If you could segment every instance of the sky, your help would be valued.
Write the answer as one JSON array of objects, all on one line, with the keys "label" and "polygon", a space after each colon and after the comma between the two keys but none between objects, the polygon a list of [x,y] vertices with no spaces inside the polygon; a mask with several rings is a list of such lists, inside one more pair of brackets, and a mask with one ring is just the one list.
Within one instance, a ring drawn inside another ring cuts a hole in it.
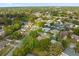
[{"label": "sky", "polygon": [[0,0],[0,3],[79,3],[79,0]]},{"label": "sky", "polygon": [[24,6],[22,7],[27,6],[79,6],[79,3],[0,3],[0,7],[21,7]]}]

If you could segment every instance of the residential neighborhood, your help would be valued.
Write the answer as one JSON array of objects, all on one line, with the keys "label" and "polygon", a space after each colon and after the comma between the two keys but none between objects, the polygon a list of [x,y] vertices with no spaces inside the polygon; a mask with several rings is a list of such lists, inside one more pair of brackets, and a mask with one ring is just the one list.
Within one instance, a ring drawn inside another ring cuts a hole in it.
[{"label": "residential neighborhood", "polygon": [[60,8],[52,7],[22,7],[14,8],[16,7],[11,7],[9,8],[0,8],[0,56],[79,56],[79,7],[58,7]]}]

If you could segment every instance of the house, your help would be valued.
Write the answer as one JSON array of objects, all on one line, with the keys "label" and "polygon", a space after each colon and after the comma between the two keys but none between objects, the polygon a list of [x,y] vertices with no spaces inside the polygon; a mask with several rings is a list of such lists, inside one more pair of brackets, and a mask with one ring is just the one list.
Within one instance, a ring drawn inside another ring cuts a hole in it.
[{"label": "house", "polygon": [[35,25],[33,25],[30,30],[36,30],[40,28],[41,27],[39,27]]},{"label": "house", "polygon": [[50,30],[50,33],[53,33],[55,35],[59,33],[59,31],[55,29],[54,30]]},{"label": "house", "polygon": [[64,30],[65,28],[63,23],[61,22],[56,22],[54,25],[57,30]]},{"label": "house", "polygon": [[16,43],[19,43],[20,41],[21,40],[16,40]]},{"label": "house", "polygon": [[45,26],[46,27],[51,27],[50,23],[46,23]]},{"label": "house", "polygon": [[53,22],[53,20],[47,20],[46,24],[47,23],[48,24],[49,22],[49,24]]},{"label": "house", "polygon": [[58,42],[55,40],[51,40],[51,44],[52,42],[53,44]]},{"label": "house", "polygon": [[67,11],[67,14],[73,14],[73,12],[69,11]]},{"label": "house", "polygon": [[6,46],[7,42],[6,41],[2,41],[1,43],[0,41],[0,50],[4,48]]},{"label": "house", "polygon": [[50,19],[52,17],[50,16],[52,15],[48,14],[45,16]]},{"label": "house", "polygon": [[1,28],[0,30],[0,36],[4,36],[5,34],[5,33]]},{"label": "house", "polygon": [[56,40],[60,39],[58,38],[59,36],[59,30],[53,29],[55,30],[50,30],[50,32],[52,35],[52,39]]},{"label": "house", "polygon": [[40,12],[36,12],[33,14],[37,17],[40,17],[42,14]]},{"label": "house", "polygon": [[72,43],[71,43],[69,47],[71,48],[75,48],[76,46],[76,44]]},{"label": "house", "polygon": [[76,53],[74,49],[69,47],[65,49],[64,52],[66,54],[70,56],[79,56],[79,53]]},{"label": "house", "polygon": [[72,37],[71,38],[76,40],[79,41],[79,36],[74,34],[70,36]]},{"label": "house", "polygon": [[44,38],[49,38],[50,36],[46,33],[40,33],[40,35],[36,38],[39,40],[46,39]]},{"label": "house", "polygon": [[38,17],[36,21],[35,19],[35,22],[39,21],[42,22],[46,22],[46,20],[43,20],[40,16],[39,19]]},{"label": "house", "polygon": [[50,28],[42,28],[43,31],[48,32],[50,31]]},{"label": "house", "polygon": [[23,25],[27,25],[29,23],[27,22],[22,22]]},{"label": "house", "polygon": [[75,25],[76,26],[73,28],[78,28],[79,26],[79,25]]},{"label": "house", "polygon": [[61,31],[60,33],[60,37],[65,37],[69,35],[69,32],[67,31]]},{"label": "house", "polygon": [[72,23],[70,23],[66,22],[65,25],[67,28],[71,29],[75,27],[76,26]]}]

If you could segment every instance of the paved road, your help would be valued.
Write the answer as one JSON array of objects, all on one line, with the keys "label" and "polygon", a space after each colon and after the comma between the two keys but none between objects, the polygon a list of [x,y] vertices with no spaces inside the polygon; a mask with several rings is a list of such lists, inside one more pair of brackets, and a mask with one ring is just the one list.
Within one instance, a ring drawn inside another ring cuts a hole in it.
[{"label": "paved road", "polygon": [[75,50],[70,48],[66,48],[68,49],[65,49],[64,53],[68,54],[70,56],[79,56],[79,53],[75,53]]},{"label": "paved road", "polygon": [[59,56],[70,56],[66,54],[67,53],[61,52],[63,53]]},{"label": "paved road", "polygon": [[14,47],[6,56],[12,56],[13,51],[17,48],[15,47],[19,47],[21,43],[22,42],[18,42],[20,43],[15,46]]}]

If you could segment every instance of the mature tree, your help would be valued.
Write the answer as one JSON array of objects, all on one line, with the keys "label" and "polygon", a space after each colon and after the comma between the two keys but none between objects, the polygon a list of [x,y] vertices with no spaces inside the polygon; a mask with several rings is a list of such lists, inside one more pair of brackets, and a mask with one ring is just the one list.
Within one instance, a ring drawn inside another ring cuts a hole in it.
[{"label": "mature tree", "polygon": [[29,47],[28,46],[27,44],[26,46],[22,46],[18,48],[16,48],[13,52],[13,56],[23,56],[27,55],[30,51]]},{"label": "mature tree", "polygon": [[18,40],[22,38],[22,34],[18,31],[14,32],[10,35],[11,40],[12,39],[17,39]]},{"label": "mature tree", "polygon": [[45,48],[45,50],[48,46],[49,44],[50,46],[51,42],[49,38],[44,39],[40,40],[40,47]]},{"label": "mature tree", "polygon": [[68,38],[64,40],[61,41],[63,42],[61,42],[64,48],[65,48],[69,47],[71,43],[74,43],[75,45],[76,42],[77,41],[68,36]]},{"label": "mature tree", "polygon": [[33,22],[35,21],[36,17],[35,15],[30,14],[29,16],[28,14],[27,20]]},{"label": "mature tree", "polygon": [[72,20],[72,23],[78,25],[79,25],[79,21],[75,20]]},{"label": "mature tree", "polygon": [[24,38],[22,43],[20,47],[20,48],[14,50],[13,55],[17,56],[24,55],[25,55],[30,52],[35,48],[39,47],[39,41],[33,37],[29,36],[28,36]]},{"label": "mature tree", "polygon": [[21,24],[20,23],[16,23],[13,25],[13,29],[14,31],[20,29],[21,28]]},{"label": "mature tree", "polygon": [[13,31],[13,27],[11,26],[4,26],[3,29],[4,30],[6,35],[8,35],[12,33]]},{"label": "mature tree", "polygon": [[76,45],[75,52],[79,53],[79,42],[77,42]]},{"label": "mature tree", "polygon": [[11,25],[12,21],[6,17],[2,17],[4,18],[0,19],[0,23],[3,24],[7,25]]},{"label": "mature tree", "polygon": [[66,40],[62,40],[62,44],[64,48],[64,49],[68,47],[69,45],[69,44]]},{"label": "mature tree", "polygon": [[0,41],[4,39],[2,38],[4,37],[0,36]]},{"label": "mature tree", "polygon": [[22,56],[23,54],[22,55],[22,50],[20,48],[16,48],[13,52],[13,56]]},{"label": "mature tree", "polygon": [[73,30],[74,34],[79,35],[79,28],[76,28]]},{"label": "mature tree", "polygon": [[38,32],[36,31],[31,31],[29,34],[29,36],[34,37],[34,38],[38,36]]},{"label": "mature tree", "polygon": [[32,51],[32,52],[34,55],[43,56],[47,56],[48,54],[48,52],[44,49],[40,47],[38,48],[34,48]]},{"label": "mature tree", "polygon": [[61,55],[62,51],[63,53],[63,48],[61,44],[57,43],[56,43],[49,45],[49,47],[48,53],[50,53],[47,55],[55,55],[53,56]]},{"label": "mature tree", "polygon": [[36,24],[37,26],[42,27],[44,26],[45,22],[37,21]]}]

